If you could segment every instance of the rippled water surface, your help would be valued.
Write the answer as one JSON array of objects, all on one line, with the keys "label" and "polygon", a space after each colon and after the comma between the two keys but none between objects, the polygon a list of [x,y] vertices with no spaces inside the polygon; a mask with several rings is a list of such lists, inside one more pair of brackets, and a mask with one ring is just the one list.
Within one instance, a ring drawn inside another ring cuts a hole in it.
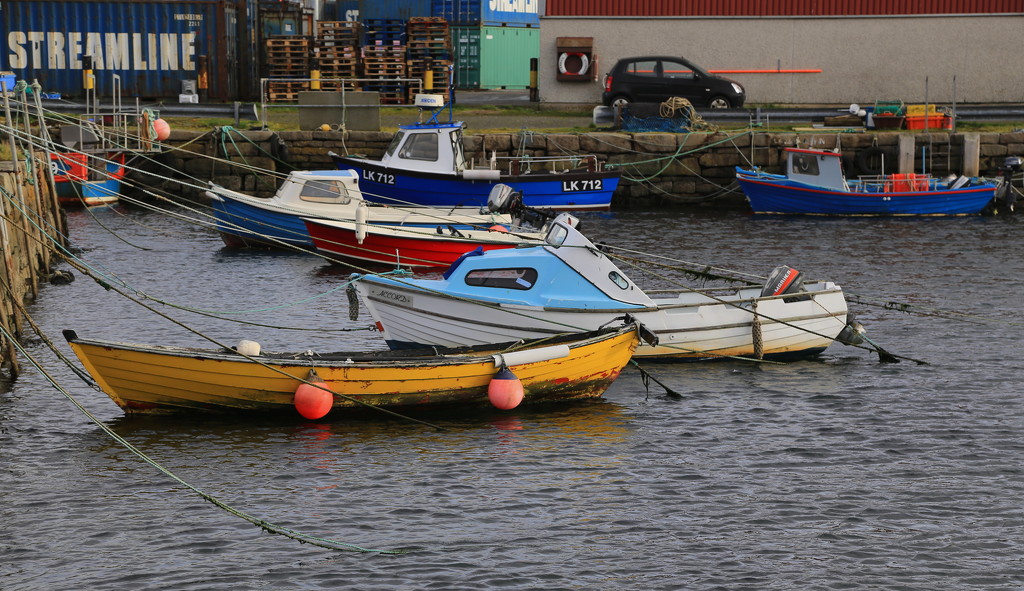
[{"label": "rippled water surface", "polygon": [[[106,396],[89,388],[34,336],[26,343],[45,376],[23,357],[24,374],[0,388],[0,589],[475,589],[1017,590],[1024,587],[1024,419],[1020,349],[1024,268],[1019,249],[1024,218],[902,219],[793,219],[658,211],[582,215],[584,231],[609,245],[765,276],[776,264],[794,265],[809,277],[833,279],[861,301],[908,302],[931,316],[851,303],[871,338],[890,352],[927,363],[882,364],[869,352],[834,344],[819,360],[780,365],[729,362],[651,366],[651,374],[683,396],[673,399],[629,368],[599,403],[431,419],[445,430],[392,419],[320,422],[192,417],[126,418]],[[380,335],[366,331],[368,315],[352,323],[341,284],[347,273],[310,255],[228,252],[211,229],[123,204],[115,209],[70,214],[77,256],[146,296],[148,305],[220,340],[254,339],[270,350],[381,349]],[[69,286],[44,285],[30,312],[63,353],[70,355],[59,330],[72,327],[85,337],[206,346],[198,337],[81,275]],[[293,530],[371,549],[408,550],[396,555],[328,550],[267,533],[205,499],[125,449],[56,389],[52,380],[103,423],[178,478],[233,509]],[[241,325],[164,306],[160,301],[249,322]]]}]

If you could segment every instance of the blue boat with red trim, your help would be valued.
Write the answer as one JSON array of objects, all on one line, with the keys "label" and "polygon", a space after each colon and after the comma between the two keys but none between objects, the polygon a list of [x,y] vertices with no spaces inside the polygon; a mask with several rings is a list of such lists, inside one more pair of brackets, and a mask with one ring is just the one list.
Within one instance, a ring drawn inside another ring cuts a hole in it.
[{"label": "blue boat with red trim", "polygon": [[755,214],[786,214],[892,216],[947,215],[973,215],[982,213],[994,200],[1000,182],[979,177],[951,176],[945,179],[938,179],[929,175],[909,173],[880,175],[849,180],[843,175],[841,154],[831,151],[797,148],[786,148],[786,174],[775,174],[736,167],[737,179]]}]

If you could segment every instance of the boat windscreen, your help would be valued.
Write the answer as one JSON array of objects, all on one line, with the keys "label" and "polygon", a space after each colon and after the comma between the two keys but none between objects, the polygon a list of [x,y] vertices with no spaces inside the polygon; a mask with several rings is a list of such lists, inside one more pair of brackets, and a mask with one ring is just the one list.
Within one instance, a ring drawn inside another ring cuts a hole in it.
[{"label": "boat windscreen", "polygon": [[395,135],[392,140],[385,152],[388,157],[393,156],[396,151],[398,147],[402,142],[405,132],[400,129]]}]

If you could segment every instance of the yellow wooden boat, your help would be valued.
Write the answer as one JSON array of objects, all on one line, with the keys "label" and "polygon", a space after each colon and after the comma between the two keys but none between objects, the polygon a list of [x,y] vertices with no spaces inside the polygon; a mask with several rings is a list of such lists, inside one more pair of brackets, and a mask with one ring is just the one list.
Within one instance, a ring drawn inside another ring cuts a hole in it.
[{"label": "yellow wooden boat", "polygon": [[73,330],[64,330],[64,337],[98,385],[127,413],[152,413],[178,411],[261,412],[295,414],[298,388],[325,390],[331,418],[375,407],[401,412],[432,409],[461,409],[490,406],[489,386],[501,367],[508,367],[522,384],[522,404],[599,398],[629,360],[638,344],[638,325],[630,322],[620,327],[538,341],[445,350],[443,355],[430,350],[345,353],[271,353],[259,351],[259,345],[247,340],[230,349],[202,349],[81,339]]}]

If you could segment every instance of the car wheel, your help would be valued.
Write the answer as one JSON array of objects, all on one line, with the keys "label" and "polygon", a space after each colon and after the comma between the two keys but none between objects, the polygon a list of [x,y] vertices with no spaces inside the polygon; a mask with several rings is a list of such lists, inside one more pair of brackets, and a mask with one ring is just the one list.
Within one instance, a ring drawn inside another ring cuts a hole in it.
[{"label": "car wheel", "polygon": [[726,109],[731,107],[731,104],[728,98],[719,95],[711,98],[708,103],[708,107],[714,109]]},{"label": "car wheel", "polygon": [[624,95],[617,95],[611,99],[609,106],[613,108],[624,108],[628,106],[631,102],[628,96]]}]

